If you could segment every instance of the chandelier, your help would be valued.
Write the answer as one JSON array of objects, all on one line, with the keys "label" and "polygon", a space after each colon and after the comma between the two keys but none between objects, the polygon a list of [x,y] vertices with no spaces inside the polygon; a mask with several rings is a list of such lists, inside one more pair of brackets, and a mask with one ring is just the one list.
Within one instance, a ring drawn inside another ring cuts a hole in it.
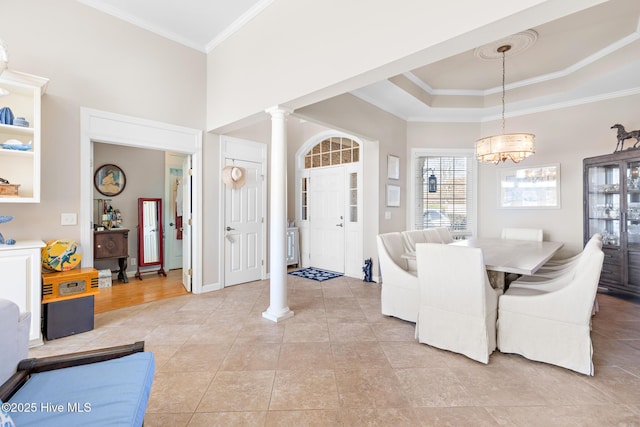
[{"label": "chandelier", "polygon": [[476,157],[478,161],[487,162],[498,164],[510,160],[516,163],[535,153],[535,135],[530,133],[515,133],[505,134],[505,53],[511,49],[511,45],[503,45],[497,48],[497,52],[502,54],[502,134],[483,138],[476,141],[475,146]]}]

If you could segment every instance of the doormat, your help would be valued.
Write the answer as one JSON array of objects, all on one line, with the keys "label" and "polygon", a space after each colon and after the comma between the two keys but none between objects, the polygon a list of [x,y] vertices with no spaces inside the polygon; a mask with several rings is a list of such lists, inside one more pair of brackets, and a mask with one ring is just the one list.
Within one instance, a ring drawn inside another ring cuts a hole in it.
[{"label": "doormat", "polygon": [[313,280],[318,281],[323,281],[331,279],[342,276],[343,274],[325,270],[318,269],[310,267],[303,269],[294,271],[287,273],[289,274]]}]

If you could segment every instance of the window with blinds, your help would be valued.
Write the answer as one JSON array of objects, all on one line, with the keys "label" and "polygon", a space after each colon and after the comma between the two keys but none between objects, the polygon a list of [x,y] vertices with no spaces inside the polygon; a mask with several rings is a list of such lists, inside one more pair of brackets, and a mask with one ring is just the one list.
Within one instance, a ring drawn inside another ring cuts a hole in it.
[{"label": "window with blinds", "polygon": [[475,161],[471,155],[454,155],[450,156],[442,155],[416,155],[415,160],[415,198],[415,218],[414,229],[421,229],[443,227],[449,228],[454,236],[460,237],[473,234],[475,213],[474,192],[473,178]]}]

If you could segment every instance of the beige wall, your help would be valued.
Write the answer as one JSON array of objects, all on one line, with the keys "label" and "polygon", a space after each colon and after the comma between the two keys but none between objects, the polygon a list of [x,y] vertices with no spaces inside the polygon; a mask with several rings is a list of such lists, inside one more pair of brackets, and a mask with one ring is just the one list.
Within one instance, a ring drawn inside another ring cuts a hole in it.
[{"label": "beige wall", "polygon": [[[60,226],[60,213],[80,213],[80,181],[93,178],[80,176],[79,158],[80,144],[80,107],[86,107],[200,129],[204,129],[205,117],[206,58],[204,54],[165,39],[71,0],[60,0],[53,2],[33,0],[3,2],[0,17],[0,37],[9,45],[10,69],[49,78],[50,82],[42,102],[42,195],[40,204],[2,204],[0,210],[3,215],[15,215],[14,221],[3,226],[3,230],[11,228],[6,234],[18,239],[36,238],[45,240],[63,238],[80,239],[80,226]],[[217,279],[204,276],[205,282]]]}]

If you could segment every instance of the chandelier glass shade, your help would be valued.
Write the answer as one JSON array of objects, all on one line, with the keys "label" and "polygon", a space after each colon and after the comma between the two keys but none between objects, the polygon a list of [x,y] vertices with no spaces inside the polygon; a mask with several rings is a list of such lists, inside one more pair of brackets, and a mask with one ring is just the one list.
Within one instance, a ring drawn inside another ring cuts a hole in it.
[{"label": "chandelier glass shade", "polygon": [[488,162],[497,164],[509,160],[518,163],[527,157],[535,153],[535,135],[530,133],[515,133],[505,134],[505,53],[511,48],[510,44],[498,47],[497,51],[502,54],[502,134],[483,138],[476,141],[475,146],[475,151],[477,160],[483,162]]},{"label": "chandelier glass shade", "polygon": [[535,153],[535,135],[528,133],[516,133],[512,134],[504,134],[482,138],[476,142],[475,147],[477,161],[496,163],[504,162],[508,160],[518,163],[527,157]]}]

